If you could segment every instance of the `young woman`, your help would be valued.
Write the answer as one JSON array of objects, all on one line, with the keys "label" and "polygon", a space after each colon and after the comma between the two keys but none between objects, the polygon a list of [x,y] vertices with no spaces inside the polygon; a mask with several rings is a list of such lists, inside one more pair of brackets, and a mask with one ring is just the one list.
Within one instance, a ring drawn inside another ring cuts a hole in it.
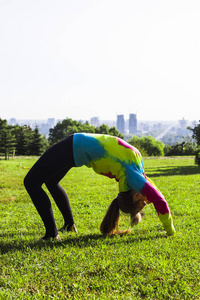
[{"label": "young woman", "polygon": [[112,234],[118,228],[119,210],[131,215],[132,224],[140,223],[141,217],[140,211],[148,203],[153,203],[160,219],[168,235],[172,235],[175,231],[168,205],[163,196],[150,179],[145,176],[143,162],[140,152],[136,148],[116,137],[107,135],[94,134],[77,133],[69,136],[46,151],[33,166],[24,179],[24,184],[37,210],[41,217],[45,227],[46,233],[42,240],[46,240],[50,238],[58,238],[58,231],[56,226],[51,204],[49,198],[42,187],[44,183],[55,201],[64,219],[64,224],[63,229],[70,231],[76,231],[73,217],[69,202],[68,196],[60,185],[60,181],[72,167],[80,167],[84,165],[88,167],[92,167],[95,172],[115,179],[119,185],[119,194],[112,202],[107,212],[101,225],[100,229],[103,234]]}]

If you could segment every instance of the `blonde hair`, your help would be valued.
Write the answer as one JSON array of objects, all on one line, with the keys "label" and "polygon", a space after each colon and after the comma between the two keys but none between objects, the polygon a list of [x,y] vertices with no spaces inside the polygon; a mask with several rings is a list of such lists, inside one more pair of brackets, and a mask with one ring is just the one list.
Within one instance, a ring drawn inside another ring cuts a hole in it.
[{"label": "blonde hair", "polygon": [[106,235],[109,234],[114,234],[127,233],[131,230],[119,231],[118,224],[119,226],[120,209],[123,213],[130,214],[131,216],[131,225],[136,225],[141,221],[142,217],[141,213],[140,212],[142,209],[146,204],[145,200],[146,198],[134,190],[129,190],[131,191],[124,192],[120,192],[116,198],[112,201],[100,226],[100,230],[102,234]]}]

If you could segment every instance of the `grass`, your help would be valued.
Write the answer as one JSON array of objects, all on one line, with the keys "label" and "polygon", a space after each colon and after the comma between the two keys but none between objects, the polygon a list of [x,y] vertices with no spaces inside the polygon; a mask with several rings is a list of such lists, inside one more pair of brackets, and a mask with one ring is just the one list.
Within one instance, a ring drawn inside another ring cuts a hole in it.
[{"label": "grass", "polygon": [[[133,228],[129,235],[104,237],[100,234],[99,226],[110,202],[117,194],[117,185],[115,181],[96,174],[90,169],[84,167],[72,169],[62,181],[62,185],[68,192],[77,228],[79,234],[69,233],[62,233],[60,242],[35,243],[44,233],[43,225],[23,186],[23,178],[37,158],[17,158],[9,161],[0,160],[0,251],[1,256],[0,265],[0,299],[182,299],[200,299],[200,281],[199,277],[200,261],[199,247],[200,243],[199,229],[200,225],[200,208],[199,204],[200,184],[200,168],[194,165],[194,159],[145,159],[144,163],[147,176],[151,177],[166,197],[173,216],[176,233],[174,237],[167,237],[152,205],[145,207],[145,217],[139,225]],[[58,228],[63,225],[62,217],[52,200],[53,207]],[[119,229],[126,229],[130,226],[128,216],[122,215]]]}]

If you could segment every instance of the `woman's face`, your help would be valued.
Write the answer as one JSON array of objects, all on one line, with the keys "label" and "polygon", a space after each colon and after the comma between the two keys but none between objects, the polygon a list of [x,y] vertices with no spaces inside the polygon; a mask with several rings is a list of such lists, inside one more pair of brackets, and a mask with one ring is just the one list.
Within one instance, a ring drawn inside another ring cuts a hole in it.
[{"label": "woman's face", "polygon": [[119,193],[118,198],[119,207],[121,211],[125,213],[129,213],[136,214],[141,211],[148,202],[147,198],[142,195],[143,194],[138,193],[134,190],[130,190],[132,191],[121,193]]},{"label": "woman's face", "polygon": [[143,199],[141,199],[135,202],[137,202],[138,211],[141,211],[147,204],[147,202]]},{"label": "woman's face", "polygon": [[145,196],[144,196],[140,193],[138,193],[134,191],[133,196],[133,201],[136,205],[137,209],[136,208],[136,212],[140,212],[146,205],[150,203]]},{"label": "woman's face", "polygon": [[133,200],[136,201],[142,200],[146,200],[146,197],[144,196],[140,193],[137,193],[134,189],[133,191]]}]

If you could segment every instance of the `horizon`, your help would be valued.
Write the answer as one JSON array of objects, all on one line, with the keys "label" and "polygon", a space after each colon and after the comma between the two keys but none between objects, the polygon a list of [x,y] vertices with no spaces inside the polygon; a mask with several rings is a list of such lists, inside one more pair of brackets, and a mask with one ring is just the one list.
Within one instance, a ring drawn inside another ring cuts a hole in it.
[{"label": "horizon", "polygon": [[[55,122],[62,121],[66,119],[70,119],[78,121],[87,122],[87,121],[90,122],[93,117],[97,117],[96,116],[93,116],[88,119],[75,119],[68,117],[62,119],[58,118],[52,117],[37,119],[33,118],[33,119],[22,118],[24,119],[19,118],[11,117],[13,118],[5,119],[7,121],[7,122],[13,120],[11,119],[18,121],[33,121],[31,122],[40,121],[38,122],[48,121],[49,119],[53,119]],[[137,123],[138,122],[142,122],[155,123],[153,122],[160,123],[177,123],[182,120],[184,120],[188,122],[200,122],[200,119],[199,121],[195,120],[189,120],[183,117],[184,118],[173,120],[156,120],[138,119],[136,114]],[[115,119],[102,119],[98,117],[100,122],[102,123],[104,121],[113,122],[117,121],[117,115]],[[124,115],[124,120],[127,121],[129,120],[129,115],[126,119]],[[4,119],[0,115],[0,119]]]}]

